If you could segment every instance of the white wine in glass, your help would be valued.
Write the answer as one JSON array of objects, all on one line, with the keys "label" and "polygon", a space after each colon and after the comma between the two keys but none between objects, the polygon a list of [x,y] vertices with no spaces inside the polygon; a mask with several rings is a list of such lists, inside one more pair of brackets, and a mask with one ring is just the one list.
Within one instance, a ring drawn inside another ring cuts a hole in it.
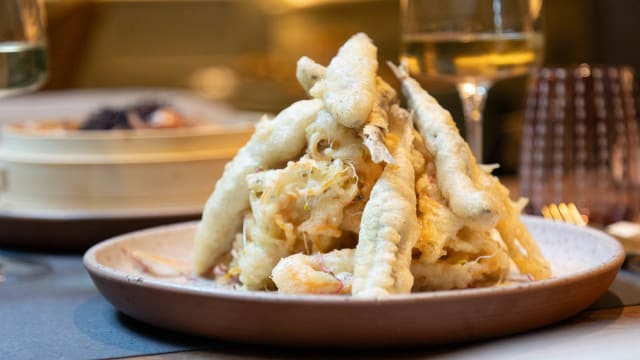
[{"label": "white wine in glass", "polygon": [[427,87],[428,80],[442,80],[455,84],[461,97],[465,119],[466,136],[472,151],[478,161],[482,162],[482,114],[488,90],[495,81],[509,77],[528,74],[540,61],[543,45],[543,37],[537,26],[537,19],[542,1],[530,0],[403,0],[403,52],[400,61],[409,68],[410,73]]},{"label": "white wine in glass", "polygon": [[47,70],[46,47],[43,42],[0,42],[0,97],[15,95],[23,93],[35,91],[43,85],[47,77]]},{"label": "white wine in glass", "polygon": [[0,97],[10,96],[35,91],[43,85],[47,78],[47,56],[46,46],[44,5],[42,0],[0,0]]},{"label": "white wine in glass", "polygon": [[532,67],[537,64],[542,48],[542,36],[538,31],[528,33],[510,33],[506,34],[486,33],[468,33],[412,34],[404,37],[404,50],[403,59],[409,65],[412,72],[433,78],[439,78],[456,83],[480,79],[491,82],[508,77],[528,74]]}]

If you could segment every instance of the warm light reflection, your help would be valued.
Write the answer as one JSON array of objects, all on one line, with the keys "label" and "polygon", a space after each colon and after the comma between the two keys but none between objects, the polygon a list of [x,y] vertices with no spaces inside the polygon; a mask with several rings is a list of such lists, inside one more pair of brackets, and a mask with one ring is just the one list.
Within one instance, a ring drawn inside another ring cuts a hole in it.
[{"label": "warm light reflection", "polygon": [[[302,8],[320,5],[334,3],[340,3],[349,2],[344,0],[282,0],[282,2],[289,6],[298,8]],[[350,2],[365,1],[366,0],[351,0]]]},{"label": "warm light reflection", "polygon": [[459,56],[454,61],[456,66],[462,68],[486,66],[520,65],[533,63],[535,59],[535,54],[530,51],[525,51],[523,52],[516,52],[505,54],[496,54],[496,53],[484,55],[470,56]]},{"label": "warm light reflection", "polygon": [[191,74],[188,81],[191,88],[195,90],[203,96],[211,99],[220,100],[226,100],[234,94],[238,86],[238,81],[235,72],[229,68],[221,66],[212,66],[198,69]]},{"label": "warm light reflection", "polygon": [[530,6],[530,14],[532,18],[533,19],[537,19],[539,16],[541,11],[542,5],[543,0],[530,0],[529,4]]},{"label": "warm light reflection", "polygon": [[324,0],[283,0],[284,3],[290,6],[295,7],[307,7],[313,5],[317,5],[315,4],[320,3],[327,2]]},{"label": "warm light reflection", "polygon": [[305,8],[324,5],[351,2],[360,2],[371,1],[369,0],[262,0],[263,6],[266,5],[266,10],[276,11],[283,8]]},{"label": "warm light reflection", "polygon": [[37,6],[33,4],[23,7],[22,12],[17,15],[21,17],[25,39],[31,42],[38,42],[43,40],[43,28],[46,23],[46,13],[40,9],[44,9],[44,0],[36,0]]}]

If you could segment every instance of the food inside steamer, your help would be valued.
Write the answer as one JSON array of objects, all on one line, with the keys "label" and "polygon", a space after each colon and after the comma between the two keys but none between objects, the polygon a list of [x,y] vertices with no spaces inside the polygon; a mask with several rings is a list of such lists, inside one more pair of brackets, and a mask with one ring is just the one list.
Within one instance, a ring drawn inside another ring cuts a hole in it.
[{"label": "food inside steamer", "polygon": [[175,108],[168,104],[154,101],[142,101],[126,107],[106,107],[101,109],[87,117],[78,127],[79,130],[109,130],[142,129],[176,128],[193,126],[194,123],[179,113]]},{"label": "food inside steamer", "polygon": [[187,117],[174,106],[169,103],[152,100],[141,100],[124,106],[108,106],[102,107],[79,119],[50,119],[34,121],[29,121],[12,125],[12,131],[16,132],[39,133],[63,133],[75,131],[125,130],[162,129],[172,129],[196,127],[203,124],[203,120]]}]

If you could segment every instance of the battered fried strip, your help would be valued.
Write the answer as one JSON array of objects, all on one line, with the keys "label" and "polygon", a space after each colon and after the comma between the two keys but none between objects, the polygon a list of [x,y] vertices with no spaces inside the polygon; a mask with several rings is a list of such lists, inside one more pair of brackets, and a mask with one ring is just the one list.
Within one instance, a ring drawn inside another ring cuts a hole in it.
[{"label": "battered fried strip", "polygon": [[417,262],[413,262],[411,268],[412,272],[415,276],[414,291],[426,291],[460,289],[478,286],[486,286],[490,284],[498,283],[506,277],[509,263],[509,258],[505,252],[501,251],[493,255],[478,257],[480,259],[469,259],[469,261],[452,264],[444,261],[439,261],[432,264],[428,264]]},{"label": "battered fried strip", "polygon": [[246,176],[250,192],[251,215],[245,216],[243,245],[233,255],[237,261],[240,281],[245,288],[252,290],[262,289],[270,283],[270,276],[274,267],[280,259],[291,254],[296,246],[304,246],[305,250],[313,252],[335,248],[342,233],[340,229],[343,209],[354,199],[358,192],[353,169],[337,158],[331,162],[312,160],[305,156],[300,161],[289,162],[286,168],[264,171]]},{"label": "battered fried strip", "polygon": [[248,214],[245,218],[243,234],[248,240],[243,240],[241,244],[235,244],[234,249],[234,265],[237,265],[238,277],[243,288],[250,290],[258,290],[269,288],[270,282],[269,277],[278,260],[290,254],[291,242],[281,238],[272,236],[257,224],[253,214]]},{"label": "battered fried strip", "polygon": [[414,259],[411,269],[415,278],[413,291],[436,290],[443,290],[476,286],[484,286],[501,281],[507,276],[510,266],[510,259],[503,245],[494,239],[494,231],[477,231],[465,228],[449,241],[446,248],[446,255],[433,264]]},{"label": "battered fried strip", "polygon": [[294,254],[280,260],[273,270],[272,274],[272,278],[277,287],[279,292],[286,293],[331,294],[350,294],[352,283],[353,263],[354,249],[343,249],[332,251],[328,253],[317,253],[313,255]]},{"label": "battered fried strip", "polygon": [[427,264],[435,263],[443,254],[446,243],[457,234],[464,224],[464,220],[456,215],[444,204],[441,198],[434,196],[435,188],[435,177],[425,172],[416,182],[416,189],[418,200],[419,220],[421,225],[420,235],[415,246],[420,252],[420,262]]},{"label": "battered fried strip", "polygon": [[551,277],[551,269],[549,264],[542,254],[537,244],[526,227],[522,222],[520,216],[521,209],[510,199],[508,189],[502,185],[496,177],[484,172],[481,179],[485,185],[492,193],[497,195],[500,201],[503,206],[499,209],[500,219],[496,227],[508,249],[509,254],[522,274],[531,274],[535,280],[541,280]]},{"label": "battered fried strip", "polygon": [[364,144],[369,150],[373,163],[379,163],[383,161],[387,163],[392,163],[394,159],[385,145],[384,141],[384,137],[388,130],[388,123],[389,117],[388,113],[392,105],[398,102],[397,94],[394,89],[380,78],[377,78],[375,97],[375,103],[369,115],[360,135],[364,139]]},{"label": "battered fried strip", "polygon": [[201,222],[198,227],[195,240],[195,258],[194,269],[197,274],[203,275],[209,272],[214,265],[218,257],[228,251],[231,247],[234,235],[240,227],[243,218],[242,213],[249,208],[249,191],[246,180],[246,176],[253,172],[278,166],[286,161],[299,155],[305,148],[305,129],[314,119],[322,107],[322,102],[318,100],[303,100],[293,104],[281,112],[272,120],[263,119],[258,124],[252,137],[225,168],[223,175],[217,183],[205,206]]},{"label": "battered fried strip", "polygon": [[465,216],[475,219],[485,219],[489,225],[497,222],[496,227],[508,248],[511,256],[521,272],[532,275],[537,279],[548,278],[551,274],[549,265],[542,255],[537,245],[520,219],[520,212],[509,198],[508,190],[495,178],[479,167],[464,141],[459,135],[449,113],[440,107],[436,101],[426,91],[422,90],[417,82],[409,77],[405,69],[389,65],[403,84],[403,90],[416,114],[417,125],[424,138],[428,148],[436,158],[436,168],[439,186],[444,196],[449,199],[449,207],[459,216]]},{"label": "battered fried strip", "polygon": [[435,160],[438,184],[452,211],[456,214],[481,227],[492,228],[498,220],[495,201],[491,193],[484,191],[479,187],[478,180],[480,170],[467,144],[461,136],[449,112],[442,108],[435,99],[422,89],[418,83],[408,75],[406,69],[396,67],[393,63],[388,63],[395,75],[402,83],[402,89],[414,114],[414,119],[418,129],[424,139],[428,149],[433,155]]},{"label": "battered fried strip", "polygon": [[298,81],[307,93],[310,91],[317,82],[324,79],[326,74],[326,68],[306,56],[303,56],[298,60],[296,70],[296,76]]},{"label": "battered fried strip", "polygon": [[[363,128],[359,134],[363,138],[363,142],[369,151],[372,159],[374,163],[386,162],[393,163],[393,158],[384,143],[384,137],[388,129],[388,113],[390,106],[398,102],[397,94],[394,89],[381,78],[377,77],[374,95],[374,101]],[[298,60],[296,74],[297,78],[302,87],[309,93],[312,88],[318,83],[326,81],[325,78],[327,72],[326,68],[307,57],[303,57]],[[340,123],[344,125],[340,119],[336,118]],[[364,92],[369,91],[366,89],[360,89]],[[326,85],[317,85],[320,87]]]},{"label": "battered fried strip", "polygon": [[420,234],[416,243],[413,255],[414,259],[424,263],[433,263],[446,253],[444,247],[449,240],[457,234],[464,224],[464,219],[454,214],[449,208],[437,185],[433,156],[427,150],[421,135],[414,128],[414,152],[414,167],[416,174],[417,213],[420,224]]},{"label": "battered fried strip", "polygon": [[354,264],[354,274],[352,292],[354,296],[371,297],[409,293],[413,283],[413,277],[410,271],[411,251],[418,237],[419,227],[416,212],[415,176],[411,160],[411,149],[413,138],[411,120],[405,111],[406,118],[402,119],[392,119],[401,129],[401,139],[393,153],[395,162],[386,166],[381,176],[373,187],[369,200],[364,209],[358,242],[355,253]]},{"label": "battered fried strip", "polygon": [[343,125],[350,128],[360,129],[364,124],[374,105],[376,81],[378,64],[377,59],[377,49],[367,35],[360,32],[349,39],[339,50],[326,69],[326,73],[323,79],[315,83],[309,92],[312,97],[322,99],[328,111]]}]

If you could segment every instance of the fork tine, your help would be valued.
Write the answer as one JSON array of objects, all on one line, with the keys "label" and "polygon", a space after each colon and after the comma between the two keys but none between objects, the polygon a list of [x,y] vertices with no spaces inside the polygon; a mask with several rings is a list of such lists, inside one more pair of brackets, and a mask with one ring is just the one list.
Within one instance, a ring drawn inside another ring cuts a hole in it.
[{"label": "fork tine", "polygon": [[581,214],[581,213],[573,202],[571,202],[567,205],[569,209],[573,215],[576,224],[582,226],[583,226],[587,225],[588,221],[588,217],[585,215]]},{"label": "fork tine", "polygon": [[566,203],[562,202],[558,205],[558,209],[563,218],[565,222],[572,224],[577,224],[576,220],[574,218],[573,214],[570,210]]},{"label": "fork tine", "polygon": [[548,206],[546,205],[544,205],[541,209],[541,213],[544,218],[549,219],[553,219],[553,218],[550,211]]},{"label": "fork tine", "polygon": [[562,202],[558,204],[552,203],[545,205],[540,209],[541,213],[544,218],[576,225],[581,226],[587,225],[588,221],[588,217],[580,212],[574,202],[566,203]]},{"label": "fork tine", "polygon": [[553,220],[564,222],[563,216],[562,215],[559,210],[558,206],[555,204],[553,203],[548,205],[549,206],[549,210],[551,214],[552,219],[555,219]]}]

